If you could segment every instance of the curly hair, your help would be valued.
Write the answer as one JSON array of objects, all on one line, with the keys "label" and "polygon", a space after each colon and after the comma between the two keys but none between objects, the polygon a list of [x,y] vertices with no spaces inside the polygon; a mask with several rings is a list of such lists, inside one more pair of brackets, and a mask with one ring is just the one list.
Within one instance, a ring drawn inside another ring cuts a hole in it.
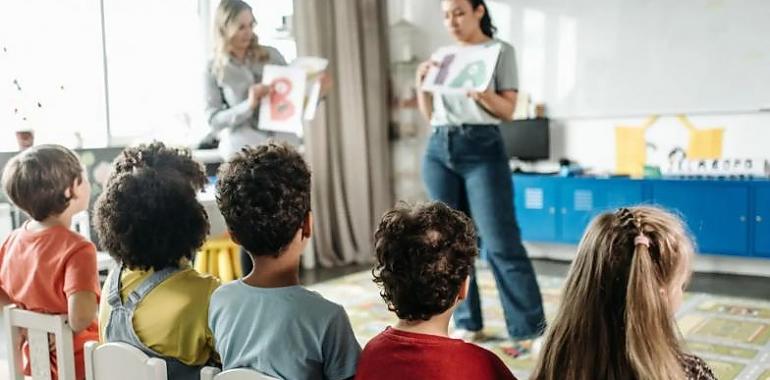
[{"label": "curly hair", "polygon": [[311,176],[308,166],[298,152],[288,144],[269,141],[265,144],[254,147],[247,146],[220,168],[216,199],[220,210],[233,237],[252,255],[277,257],[294,237],[310,211],[310,196]]},{"label": "curly hair", "polygon": [[178,175],[191,184],[195,190],[200,190],[208,181],[203,166],[192,158],[191,151],[186,148],[174,148],[165,146],[162,142],[154,141],[149,144],[141,144],[137,146],[125,148],[117,158],[113,161],[113,175],[126,172],[130,172],[138,168],[151,168],[165,175]]},{"label": "curly hair", "polygon": [[385,213],[375,234],[375,246],[377,262],[372,272],[375,281],[381,289],[380,294],[387,304],[390,311],[395,312],[400,319],[412,321],[426,320],[449,309],[455,302],[463,282],[468,276],[475,257],[478,253],[476,233],[472,222],[466,215],[438,201],[414,206],[403,204]]},{"label": "curly hair", "polygon": [[208,217],[202,205],[197,201],[195,191],[187,182],[178,177],[168,176],[152,168],[139,168],[133,171],[115,174],[108,183],[106,189],[96,201],[94,216],[95,228],[101,243],[111,256],[129,268],[144,270],[152,269],[157,270],[177,265],[181,258],[192,259],[194,252],[202,246],[209,231]]},{"label": "curly hair", "polygon": [[10,200],[18,207],[23,210],[35,220],[41,221],[50,216],[62,214],[69,206],[70,200],[65,194],[66,190],[76,184],[80,184],[83,179],[83,168],[76,154],[70,150],[60,145],[40,145],[29,148],[15,156],[6,164],[2,176],[2,183],[3,189]]}]

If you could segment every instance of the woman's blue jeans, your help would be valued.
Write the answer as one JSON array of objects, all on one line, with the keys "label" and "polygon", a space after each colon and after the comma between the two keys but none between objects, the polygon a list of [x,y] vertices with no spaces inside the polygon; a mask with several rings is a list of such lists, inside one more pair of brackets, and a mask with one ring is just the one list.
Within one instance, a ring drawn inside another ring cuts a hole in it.
[{"label": "woman's blue jeans", "polygon": [[[519,228],[515,216],[511,176],[499,127],[494,125],[436,126],[429,140],[423,162],[423,177],[430,197],[466,213],[474,222],[483,248],[497,284],[509,336],[514,339],[525,339],[540,336],[545,326],[542,298],[533,268],[521,241]],[[456,327],[474,331],[482,330],[483,326],[480,298],[474,269],[471,273],[469,290],[466,300],[460,304],[454,313]]]}]

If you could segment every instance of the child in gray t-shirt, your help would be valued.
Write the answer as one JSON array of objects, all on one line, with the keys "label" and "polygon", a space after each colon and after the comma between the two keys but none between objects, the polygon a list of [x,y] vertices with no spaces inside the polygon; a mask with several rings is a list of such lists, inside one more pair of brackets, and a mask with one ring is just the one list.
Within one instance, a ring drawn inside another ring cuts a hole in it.
[{"label": "child in gray t-shirt", "polygon": [[250,367],[267,375],[288,379],[319,379],[340,380],[354,377],[360,350],[344,308],[299,285],[298,273],[300,256],[311,235],[312,218],[310,210],[310,173],[302,157],[292,148],[286,144],[269,143],[245,148],[220,169],[217,191],[217,201],[232,237],[250,253],[255,268],[242,279],[220,287],[210,298],[209,323],[224,369]]}]

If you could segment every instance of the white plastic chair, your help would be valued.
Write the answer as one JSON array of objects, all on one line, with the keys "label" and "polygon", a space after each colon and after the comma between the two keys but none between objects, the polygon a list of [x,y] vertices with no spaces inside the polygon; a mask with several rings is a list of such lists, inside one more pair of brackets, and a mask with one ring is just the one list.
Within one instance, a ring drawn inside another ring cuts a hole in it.
[{"label": "white plastic chair", "polygon": [[76,232],[77,232],[91,242],[91,235],[90,220],[88,211],[83,211],[73,215],[71,222],[71,229]]},{"label": "white plastic chair", "polygon": [[0,238],[4,240],[13,230],[13,218],[11,210],[12,206],[7,203],[0,203]]},{"label": "white plastic chair", "polygon": [[8,371],[9,379],[18,380],[24,380],[22,361],[20,329],[27,329],[27,340],[29,344],[32,378],[36,380],[41,379],[51,379],[50,354],[48,334],[54,334],[57,360],[58,374],[58,380],[75,380],[75,366],[73,342],[73,334],[64,315],[52,315],[33,312],[20,309],[13,305],[6,305],[3,310],[4,318],[4,328],[7,338]]},{"label": "white plastic chair", "polygon": [[219,369],[215,367],[205,367],[201,369],[201,375],[200,380],[279,380],[279,379],[265,375],[253,369],[241,368],[227,370],[223,372]]},{"label": "white plastic chair", "polygon": [[102,344],[92,341],[85,343],[85,364],[86,380],[167,380],[166,362],[159,358],[152,358],[137,348],[127,344],[116,342]]}]

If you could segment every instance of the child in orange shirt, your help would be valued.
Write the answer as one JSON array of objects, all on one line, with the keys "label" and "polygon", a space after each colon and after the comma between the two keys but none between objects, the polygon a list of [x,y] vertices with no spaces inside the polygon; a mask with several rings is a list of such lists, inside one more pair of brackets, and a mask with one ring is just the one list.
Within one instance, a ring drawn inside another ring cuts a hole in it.
[{"label": "child in orange shirt", "polygon": [[[74,343],[76,375],[78,379],[84,379],[83,344],[89,340],[98,340],[96,313],[100,291],[96,261],[96,247],[83,237],[69,229],[73,215],[87,209],[90,196],[90,185],[77,156],[71,151],[59,145],[40,145],[26,150],[9,161],[2,174],[2,186],[7,197],[19,208],[30,216],[31,220],[12,232],[0,246],[0,306],[12,303],[26,310],[50,314],[67,314],[69,325],[74,332]],[[29,375],[28,347],[25,342],[25,374]],[[57,378],[55,358],[52,354],[52,375]]]}]

